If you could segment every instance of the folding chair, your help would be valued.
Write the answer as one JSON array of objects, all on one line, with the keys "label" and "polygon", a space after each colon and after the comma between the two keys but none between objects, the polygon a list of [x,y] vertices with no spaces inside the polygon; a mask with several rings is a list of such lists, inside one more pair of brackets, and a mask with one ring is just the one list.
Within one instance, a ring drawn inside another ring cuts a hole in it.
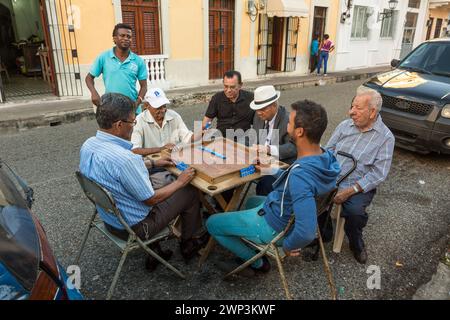
[{"label": "folding chair", "polygon": [[[81,247],[74,264],[78,265],[81,255],[89,235],[90,229],[95,228],[98,230],[114,243],[120,250],[122,254],[120,261],[107,294],[107,300],[111,299],[122,268],[128,254],[133,250],[141,248],[183,279],[185,279],[184,275],[147,246],[151,244],[171,238],[173,235],[172,224],[164,229],[149,240],[143,241],[139,238],[127,223],[118,209],[112,196],[109,192],[97,183],[91,180],[77,170],[76,176],[84,193],[87,197],[95,206],[94,212],[90,219],[82,241]],[[127,242],[111,234],[106,228],[102,220],[97,217],[97,206],[101,207],[106,212],[116,217],[124,227],[129,234]]]},{"label": "folding chair", "polygon": [[[292,214],[288,223],[284,230],[277,235],[269,244],[259,244],[244,238],[240,239],[260,252],[223,277],[226,278],[239,272],[249,266],[264,255],[268,255],[276,260],[283,288],[284,288],[287,299],[291,300],[292,296],[289,291],[288,285],[282,264],[285,257],[284,251],[276,243],[285,236],[289,232],[293,225],[296,217]],[[330,214],[333,206],[333,201],[338,189],[337,187],[327,193],[315,197],[317,211],[317,215]],[[317,236],[324,264],[325,271],[328,279],[332,299],[336,300],[337,296],[336,289],[325,251],[319,226],[317,229]],[[353,167],[337,181],[337,186],[355,170],[356,166],[356,161],[352,155],[342,152],[338,152],[339,155],[350,158],[353,162]]]}]

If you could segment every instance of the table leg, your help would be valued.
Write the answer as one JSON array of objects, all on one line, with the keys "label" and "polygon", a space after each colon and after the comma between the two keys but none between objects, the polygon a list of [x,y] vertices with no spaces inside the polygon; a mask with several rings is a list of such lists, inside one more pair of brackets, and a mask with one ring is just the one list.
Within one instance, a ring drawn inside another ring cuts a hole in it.
[{"label": "table leg", "polygon": [[[239,200],[241,194],[246,184],[244,184],[235,189],[233,195],[228,204],[227,204],[222,195],[219,195],[215,196],[216,201],[217,200],[224,210],[224,212],[229,212],[233,210],[236,206]],[[215,241],[213,237],[211,237],[208,242],[207,246],[203,249],[203,251],[199,260],[199,268],[204,263],[215,245]],[[205,198],[204,201],[206,201],[207,202]]]}]

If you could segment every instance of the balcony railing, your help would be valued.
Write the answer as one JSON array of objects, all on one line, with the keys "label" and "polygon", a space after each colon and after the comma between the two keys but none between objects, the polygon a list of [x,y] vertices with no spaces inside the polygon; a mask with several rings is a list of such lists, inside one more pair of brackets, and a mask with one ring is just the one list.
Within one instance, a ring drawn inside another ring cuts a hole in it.
[{"label": "balcony railing", "polygon": [[144,60],[147,67],[149,76],[148,81],[148,87],[159,87],[163,89],[169,89],[169,84],[166,79],[165,65],[165,61],[168,59],[168,55],[144,55],[146,56],[141,56]]}]

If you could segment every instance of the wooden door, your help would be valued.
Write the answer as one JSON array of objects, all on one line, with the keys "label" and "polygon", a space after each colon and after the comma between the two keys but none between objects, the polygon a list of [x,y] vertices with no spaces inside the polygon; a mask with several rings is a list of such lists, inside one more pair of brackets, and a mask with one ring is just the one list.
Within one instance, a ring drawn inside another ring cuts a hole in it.
[{"label": "wooden door", "polygon": [[283,45],[284,33],[285,18],[275,17],[273,19],[273,25],[272,46],[272,50],[271,69],[278,71],[283,71],[282,67]]},{"label": "wooden door", "polygon": [[233,34],[234,26],[234,0],[210,0],[209,3],[209,79],[219,79],[223,77],[224,72],[234,69],[234,38]]},{"label": "wooden door", "polygon": [[319,7],[315,6],[314,9],[314,15],[312,37],[313,40],[314,36],[319,36],[321,42],[323,40],[323,36],[325,32],[326,14],[327,8],[325,7]]},{"label": "wooden door", "polygon": [[131,26],[133,34],[133,39],[131,47],[132,51],[140,55],[148,55],[161,54],[160,26],[159,25],[159,7],[158,0],[122,0],[122,14],[123,22]]}]

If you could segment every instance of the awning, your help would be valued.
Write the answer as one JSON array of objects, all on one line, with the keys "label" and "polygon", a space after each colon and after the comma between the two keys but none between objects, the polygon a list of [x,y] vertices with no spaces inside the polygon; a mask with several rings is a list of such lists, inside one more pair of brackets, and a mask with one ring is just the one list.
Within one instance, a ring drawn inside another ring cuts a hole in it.
[{"label": "awning", "polygon": [[270,17],[276,16],[279,17],[309,17],[309,9],[304,0],[267,0],[267,15]]}]

